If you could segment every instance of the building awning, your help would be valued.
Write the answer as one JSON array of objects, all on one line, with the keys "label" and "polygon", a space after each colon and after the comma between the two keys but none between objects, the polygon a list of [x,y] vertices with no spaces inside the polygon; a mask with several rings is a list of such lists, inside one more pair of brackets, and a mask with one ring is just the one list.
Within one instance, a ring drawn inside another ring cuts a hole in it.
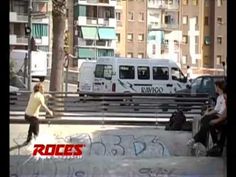
[{"label": "building awning", "polygon": [[82,27],[81,26],[82,30],[83,39],[88,39],[95,40],[96,39],[97,40],[98,39],[97,28],[95,27]]},{"label": "building awning", "polygon": [[98,29],[99,37],[100,39],[104,39],[111,40],[116,39],[116,35],[115,30],[114,28],[100,28]]},{"label": "building awning", "polygon": [[78,58],[97,58],[95,56],[96,54],[95,49],[91,48],[80,48],[76,51],[79,53],[76,55],[80,57]]}]

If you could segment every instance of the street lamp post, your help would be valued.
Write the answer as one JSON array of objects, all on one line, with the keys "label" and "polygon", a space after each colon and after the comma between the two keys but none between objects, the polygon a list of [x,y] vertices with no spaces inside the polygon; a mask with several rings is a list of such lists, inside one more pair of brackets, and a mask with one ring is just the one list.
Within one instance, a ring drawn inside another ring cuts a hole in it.
[{"label": "street lamp post", "polygon": [[32,11],[32,0],[29,0],[28,13],[28,27],[30,30],[29,34],[28,35],[28,90],[31,91],[31,44],[32,32],[31,34],[32,30],[32,13],[31,15]]}]

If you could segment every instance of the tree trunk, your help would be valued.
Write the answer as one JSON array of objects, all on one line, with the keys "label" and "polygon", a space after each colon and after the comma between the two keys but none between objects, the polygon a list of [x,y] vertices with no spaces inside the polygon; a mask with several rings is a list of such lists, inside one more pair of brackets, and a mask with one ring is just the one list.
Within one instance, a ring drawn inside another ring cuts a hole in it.
[{"label": "tree trunk", "polygon": [[64,81],[63,75],[64,69],[63,65],[64,61],[64,55],[65,57],[64,50],[64,38],[65,22],[65,18],[64,14],[53,14],[53,36],[52,55],[52,64],[50,82],[50,91],[59,91],[59,92],[63,91],[62,85]]},{"label": "tree trunk", "polygon": [[[50,82],[50,91],[61,92],[63,91],[63,86],[64,80],[63,76],[64,68],[63,63],[64,65],[64,59],[65,55],[64,50],[64,41],[65,21],[65,10],[66,0],[52,0],[53,6],[52,14],[53,18],[53,35],[52,56],[52,64]],[[60,111],[63,111],[64,107],[64,103],[62,98],[59,97],[63,95],[57,94],[51,94],[53,95],[54,103],[52,107],[54,111],[54,118],[55,116],[59,118],[61,115]]]}]

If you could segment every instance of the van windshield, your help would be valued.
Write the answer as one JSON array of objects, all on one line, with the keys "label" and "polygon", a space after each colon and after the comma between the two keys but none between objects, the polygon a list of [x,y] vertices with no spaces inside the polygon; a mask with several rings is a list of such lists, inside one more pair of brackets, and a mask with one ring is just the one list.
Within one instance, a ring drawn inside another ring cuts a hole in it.
[{"label": "van windshield", "polygon": [[98,64],[97,66],[96,64],[95,72],[95,76],[96,78],[100,78],[111,79],[112,77],[112,65],[102,65]]}]

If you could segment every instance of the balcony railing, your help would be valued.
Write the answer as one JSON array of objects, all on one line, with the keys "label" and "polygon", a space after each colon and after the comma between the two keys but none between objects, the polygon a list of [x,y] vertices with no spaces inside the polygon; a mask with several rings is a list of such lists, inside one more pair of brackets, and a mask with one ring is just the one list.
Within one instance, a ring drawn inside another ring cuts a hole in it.
[{"label": "balcony railing", "polygon": [[104,18],[98,18],[98,19],[95,17],[87,17],[87,24],[90,25],[96,25],[109,26],[109,20],[108,20]]},{"label": "balcony railing", "polygon": [[177,4],[168,5],[164,3],[160,4],[162,3],[154,3],[150,2],[152,3],[148,3],[148,8],[157,9],[171,9],[172,10],[180,8],[179,7],[179,5]]},{"label": "balcony railing", "polygon": [[17,44],[28,44],[28,38],[24,36],[17,36],[16,41]]},{"label": "balcony railing", "polygon": [[112,42],[110,41],[101,41],[97,40],[95,45],[95,42],[90,40],[86,40],[82,38],[78,38],[78,46],[83,47],[85,47],[96,48],[94,47],[99,48],[113,48]]}]

